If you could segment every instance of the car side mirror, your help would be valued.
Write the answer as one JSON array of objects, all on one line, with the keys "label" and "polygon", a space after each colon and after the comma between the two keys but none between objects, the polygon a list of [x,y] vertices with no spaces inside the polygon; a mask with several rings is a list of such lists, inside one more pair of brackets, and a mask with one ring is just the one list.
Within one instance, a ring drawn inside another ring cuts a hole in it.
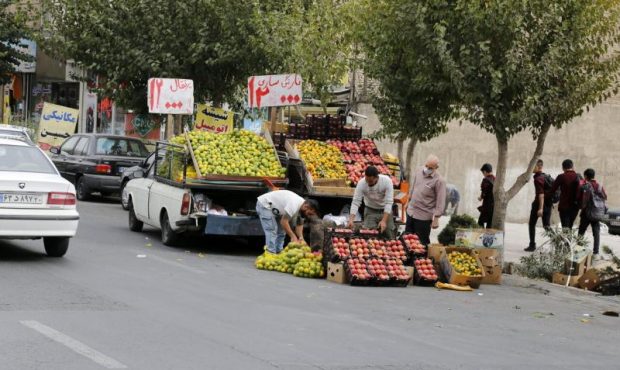
[{"label": "car side mirror", "polygon": [[56,155],[60,154],[60,148],[58,147],[52,147],[48,150],[53,154],[57,154]]},{"label": "car side mirror", "polygon": [[140,170],[138,170],[134,172],[135,179],[136,178],[143,178],[145,176],[144,171]]}]

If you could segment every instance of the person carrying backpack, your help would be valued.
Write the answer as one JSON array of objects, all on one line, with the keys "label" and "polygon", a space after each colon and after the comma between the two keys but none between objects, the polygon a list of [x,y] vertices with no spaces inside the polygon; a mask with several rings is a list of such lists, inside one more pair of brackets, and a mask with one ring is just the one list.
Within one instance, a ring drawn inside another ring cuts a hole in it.
[{"label": "person carrying backpack", "polygon": [[579,212],[579,206],[577,202],[577,194],[579,186],[580,177],[574,170],[573,160],[567,159],[562,162],[563,173],[557,176],[554,182],[550,193],[553,194],[560,188],[561,192],[558,207],[562,228],[572,229],[576,218]]},{"label": "person carrying backpack", "polygon": [[534,175],[533,176],[535,192],[535,198],[532,204],[528,226],[529,230],[529,246],[523,250],[529,252],[533,252],[536,248],[536,243],[535,239],[536,235],[536,226],[538,218],[542,218],[542,223],[544,228],[547,229],[550,227],[550,221],[553,202],[550,190],[551,190],[554,181],[551,176],[543,172],[543,160],[539,159],[536,164],[533,171]]},{"label": "person carrying backpack", "polygon": [[600,223],[607,211],[605,203],[607,199],[607,195],[602,185],[598,184],[595,178],[595,171],[589,167],[584,173],[584,181],[579,190],[578,195],[578,201],[581,206],[581,214],[578,234],[581,236],[584,235],[588,227],[591,226],[594,240],[593,249],[593,254],[598,256],[600,241]]}]

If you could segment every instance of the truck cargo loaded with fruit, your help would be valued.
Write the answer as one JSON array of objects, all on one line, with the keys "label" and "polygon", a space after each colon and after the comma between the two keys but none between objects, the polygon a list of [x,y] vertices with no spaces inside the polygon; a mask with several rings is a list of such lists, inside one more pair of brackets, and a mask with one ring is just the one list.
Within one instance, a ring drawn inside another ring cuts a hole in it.
[{"label": "truck cargo loaded with fruit", "polygon": [[158,142],[156,146],[157,157],[152,166],[128,183],[126,187],[129,210],[129,228],[133,231],[140,231],[145,223],[161,230],[163,244],[174,244],[181,233],[192,233],[252,237],[263,237],[263,230],[255,210],[257,197],[275,187],[286,185],[286,155],[278,155],[268,137],[241,130],[220,134],[196,131],[172,138],[169,143]]}]

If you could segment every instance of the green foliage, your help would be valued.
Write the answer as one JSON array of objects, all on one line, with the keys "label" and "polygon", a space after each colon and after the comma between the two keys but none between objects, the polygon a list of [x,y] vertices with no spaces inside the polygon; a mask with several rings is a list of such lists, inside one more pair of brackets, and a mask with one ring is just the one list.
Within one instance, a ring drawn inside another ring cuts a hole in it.
[{"label": "green foliage", "polygon": [[520,258],[520,264],[516,266],[516,272],[523,276],[534,279],[545,279],[551,281],[553,273],[563,271],[566,259],[571,256],[571,250],[575,250],[578,247],[583,247],[587,245],[587,240],[577,234],[576,230],[558,229],[550,229],[545,232],[547,240],[532,253]]},{"label": "green foliage", "polygon": [[446,246],[455,244],[456,230],[460,228],[466,228],[466,229],[478,227],[477,221],[472,217],[466,214],[461,215],[452,215],[449,222],[443,230],[439,233],[438,238],[439,243]]},{"label": "green foliage", "polygon": [[31,61],[32,57],[20,51],[18,48],[22,46],[21,39],[27,37],[26,29],[24,19],[19,12],[15,12],[15,0],[2,0],[0,3],[0,84],[4,84],[10,81],[10,77],[20,63]]},{"label": "green foliage", "polygon": [[433,11],[422,2],[414,1],[387,1],[358,1],[359,19],[355,29],[364,72],[379,83],[379,88],[373,99],[373,105],[383,125],[375,136],[380,138],[409,139],[422,142],[427,141],[447,130],[447,122],[458,115],[457,94],[447,68],[443,63],[446,45],[443,39],[443,29],[432,25],[435,21]]}]

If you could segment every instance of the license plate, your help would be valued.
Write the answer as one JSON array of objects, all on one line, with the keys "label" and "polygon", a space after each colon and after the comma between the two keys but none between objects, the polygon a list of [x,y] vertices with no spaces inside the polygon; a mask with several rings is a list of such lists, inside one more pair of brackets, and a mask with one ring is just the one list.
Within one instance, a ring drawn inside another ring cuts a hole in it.
[{"label": "license plate", "polygon": [[117,167],[117,169],[118,173],[122,173],[128,168],[126,167],[119,167],[121,166]]},{"label": "license plate", "polygon": [[40,194],[16,193],[0,193],[0,203],[7,204],[44,204],[44,197]]},{"label": "license plate", "polygon": [[620,226],[620,221],[615,220],[611,220],[610,223],[611,226]]}]

